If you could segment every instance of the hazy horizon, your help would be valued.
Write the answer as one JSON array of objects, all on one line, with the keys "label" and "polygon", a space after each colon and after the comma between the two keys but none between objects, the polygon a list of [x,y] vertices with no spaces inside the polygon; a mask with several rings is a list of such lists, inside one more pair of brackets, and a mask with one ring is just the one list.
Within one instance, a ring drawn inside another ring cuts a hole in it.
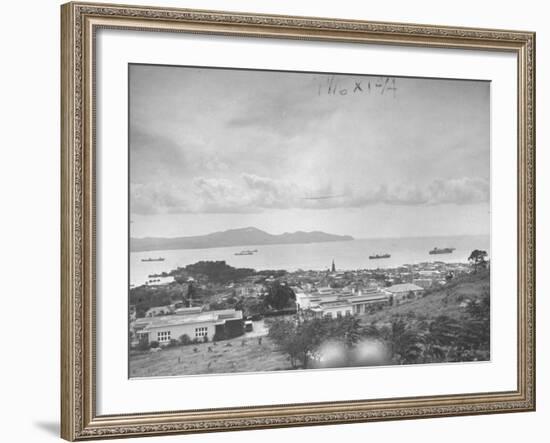
[{"label": "hazy horizon", "polygon": [[251,226],[273,234],[300,231],[318,231],[361,238],[403,238],[490,234],[490,82],[409,78],[142,65],[130,65],[130,233],[132,238],[193,236]]}]

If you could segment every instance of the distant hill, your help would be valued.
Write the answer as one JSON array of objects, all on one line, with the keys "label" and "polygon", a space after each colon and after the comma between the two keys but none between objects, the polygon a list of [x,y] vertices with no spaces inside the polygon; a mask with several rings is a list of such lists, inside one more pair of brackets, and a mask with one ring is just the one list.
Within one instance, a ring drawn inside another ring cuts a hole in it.
[{"label": "distant hill", "polygon": [[130,250],[134,252],[160,250],[191,249],[200,249],[237,246],[266,245],[283,244],[314,243],[353,240],[353,237],[346,235],[334,235],[318,231],[308,232],[299,231],[292,233],[285,233],[278,235],[274,235],[253,227],[247,227],[247,228],[235,229],[212,233],[207,235],[171,238],[150,237],[144,238],[130,238]]}]

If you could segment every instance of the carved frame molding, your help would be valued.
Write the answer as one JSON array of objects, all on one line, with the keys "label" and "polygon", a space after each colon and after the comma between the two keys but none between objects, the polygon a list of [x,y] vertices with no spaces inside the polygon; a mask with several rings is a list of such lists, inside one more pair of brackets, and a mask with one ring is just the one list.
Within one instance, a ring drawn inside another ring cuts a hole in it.
[{"label": "carved frame molding", "polygon": [[[481,414],[535,410],[535,33],[528,32],[301,17],[84,3],[75,2],[62,5],[61,72],[62,79],[61,118],[62,161],[61,224],[62,249],[61,340],[61,433],[63,438],[73,441],[100,438],[250,429]],[[518,380],[517,391],[459,395],[235,408],[105,416],[97,416],[95,410],[95,183],[94,156],[95,148],[94,125],[95,112],[94,33],[100,28],[245,36],[470,49],[514,52],[518,60]]]}]

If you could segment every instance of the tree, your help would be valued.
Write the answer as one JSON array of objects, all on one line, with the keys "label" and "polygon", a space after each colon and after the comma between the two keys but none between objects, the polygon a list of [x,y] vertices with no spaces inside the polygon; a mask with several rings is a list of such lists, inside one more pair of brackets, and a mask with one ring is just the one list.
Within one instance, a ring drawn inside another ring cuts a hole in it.
[{"label": "tree", "polygon": [[352,356],[351,350],[361,339],[364,331],[358,319],[350,316],[335,319],[329,318],[315,318],[303,321],[299,323],[286,320],[276,320],[270,325],[269,336],[280,348],[284,352],[288,354],[292,367],[296,368],[299,364],[304,370],[320,359],[320,350],[323,344],[329,341],[336,341],[344,344],[346,351],[346,361],[350,363]]},{"label": "tree", "polygon": [[377,327],[375,323],[370,323],[361,327],[361,337],[366,337],[372,339],[378,339],[382,338],[383,334],[382,330],[378,327]]},{"label": "tree", "polygon": [[268,336],[280,347],[282,351],[288,354],[288,357],[293,368],[296,368],[300,352],[300,344],[297,335],[297,327],[295,323],[285,320],[276,320],[270,325]]},{"label": "tree", "polygon": [[199,262],[185,266],[185,270],[187,273],[197,277],[202,276],[207,277],[210,282],[225,284],[233,281],[237,281],[243,278],[251,276],[255,274],[254,269],[242,268],[234,268],[230,266],[224,261],[199,261]]},{"label": "tree", "polygon": [[475,319],[480,320],[489,320],[490,312],[490,295],[489,291],[486,287],[479,298],[472,302],[467,306],[466,311],[469,315]]},{"label": "tree", "polygon": [[331,322],[331,319],[321,319],[316,318],[300,323],[297,329],[296,339],[298,347],[298,355],[302,363],[302,368],[306,369],[310,364],[311,360],[317,358],[319,349],[322,343],[326,340],[327,336],[328,327]]},{"label": "tree", "polygon": [[263,302],[259,300],[255,297],[248,297],[243,300],[242,307],[243,311],[246,316],[254,316],[263,314],[265,310],[265,306]]},{"label": "tree", "polygon": [[421,355],[423,349],[422,346],[423,338],[418,331],[407,324],[402,318],[394,317],[391,321],[390,326],[385,328],[381,334],[388,345],[392,357],[397,363],[402,364],[416,363]]},{"label": "tree", "polygon": [[469,317],[464,323],[457,340],[461,356],[461,360],[468,360],[470,356],[473,359],[476,355],[476,351],[488,352],[490,348],[490,295],[488,290],[485,290],[478,300],[471,302],[466,309],[466,311]]},{"label": "tree", "polygon": [[360,324],[360,322],[356,317],[350,316],[346,316],[344,317],[338,318],[328,322],[326,334],[330,339],[341,341],[349,349],[359,342],[364,331]]},{"label": "tree", "polygon": [[482,250],[474,249],[476,250],[472,251],[468,259],[468,260],[474,267],[476,271],[476,272],[481,269],[485,269],[487,266],[487,257],[488,255],[486,251]]},{"label": "tree", "polygon": [[292,300],[296,299],[294,292],[288,285],[284,285],[276,281],[267,287],[267,293],[264,298],[264,304],[276,310],[280,310],[288,306]]},{"label": "tree", "polygon": [[130,304],[135,306],[136,312],[136,317],[140,318],[144,317],[146,312],[152,307],[156,307],[169,305],[171,302],[170,295],[166,288],[152,288],[145,285],[130,289]]},{"label": "tree", "polygon": [[268,336],[275,341],[282,351],[288,354],[292,367],[297,368],[299,363],[304,370],[309,367],[312,359],[315,360],[317,356],[319,348],[327,335],[329,319],[313,319],[298,323],[287,320],[276,320],[271,324]]},{"label": "tree", "polygon": [[458,337],[461,331],[461,328],[458,322],[454,319],[445,315],[440,315],[430,322],[427,326],[427,333],[425,339],[424,359],[429,362],[440,361],[448,361],[448,355],[451,347],[456,346]]}]

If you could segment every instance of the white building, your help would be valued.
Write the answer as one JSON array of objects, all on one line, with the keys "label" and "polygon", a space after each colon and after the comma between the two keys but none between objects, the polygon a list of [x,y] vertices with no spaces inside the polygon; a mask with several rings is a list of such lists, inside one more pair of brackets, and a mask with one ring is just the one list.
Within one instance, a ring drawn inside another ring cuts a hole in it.
[{"label": "white building", "polygon": [[352,306],[348,301],[344,299],[345,300],[339,300],[322,302],[315,306],[310,309],[312,313],[319,317],[326,316],[334,318],[352,314]]},{"label": "white building", "polygon": [[365,314],[372,305],[389,304],[390,295],[376,288],[354,291],[348,288],[339,289],[327,288],[320,288],[313,292],[304,292],[299,290],[295,291],[298,310],[304,312],[309,312],[316,316],[326,316],[335,317],[356,314]]},{"label": "white building", "polygon": [[173,339],[178,340],[181,336],[186,335],[191,339],[204,339],[206,336],[210,341],[217,334],[223,334],[228,323],[236,321],[241,323],[241,328],[243,318],[242,311],[237,311],[233,309],[201,312],[192,312],[188,310],[180,310],[179,315],[171,315],[156,317],[143,318],[137,319],[134,323],[134,330],[138,338],[142,340],[145,339],[149,342],[156,341],[161,345],[166,345]]},{"label": "white building", "polygon": [[393,297],[393,301],[396,305],[418,297],[425,289],[415,284],[409,283],[405,283],[403,284],[399,284],[393,285],[383,290]]}]

